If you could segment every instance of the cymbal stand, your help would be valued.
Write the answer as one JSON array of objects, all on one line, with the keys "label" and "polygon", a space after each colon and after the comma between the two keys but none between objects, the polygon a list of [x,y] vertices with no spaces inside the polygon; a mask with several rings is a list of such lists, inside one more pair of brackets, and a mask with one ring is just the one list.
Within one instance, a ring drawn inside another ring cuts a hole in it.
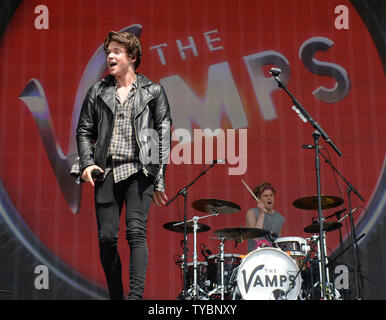
[{"label": "cymbal stand", "polygon": [[[327,299],[328,295],[327,286],[329,286],[329,271],[327,263],[327,257],[325,249],[326,247],[326,242],[325,233],[323,230],[323,236],[319,239],[322,239],[323,243],[324,244],[320,245],[320,241],[318,242],[317,251],[318,260],[319,268],[320,286],[322,291],[325,292],[325,296]],[[323,279],[322,271],[325,270],[325,282],[321,280]],[[323,267],[322,260],[324,259],[324,264],[325,266],[323,270]]]},{"label": "cymbal stand", "polygon": [[[325,244],[321,247],[320,247],[318,242],[318,249],[317,258],[318,256],[319,269],[320,279],[322,279],[321,270],[322,263],[321,258],[322,254],[321,250],[325,250],[324,254],[325,260],[326,280],[325,285],[326,299],[327,299],[331,300],[336,299],[336,293],[334,284],[330,281],[330,277],[329,266],[326,248],[327,248],[326,241],[325,231],[323,231],[324,235],[323,239],[324,243]],[[319,283],[321,287],[321,291],[322,289],[323,283],[321,280]]]},{"label": "cymbal stand", "polygon": [[205,291],[197,285],[197,234],[198,226],[197,224],[198,220],[213,216],[217,216],[219,212],[215,212],[215,213],[201,217],[195,216],[192,219],[185,222],[179,222],[172,225],[174,226],[179,225],[184,223],[186,228],[186,223],[191,222],[193,222],[193,256],[193,288],[191,288],[185,292],[185,295],[191,296],[194,299],[200,299],[199,292],[203,293],[205,298],[207,298],[207,295]]},{"label": "cymbal stand", "polygon": [[200,291],[206,293],[202,290],[203,289],[198,287],[197,282],[197,222],[199,218],[195,215],[192,220],[193,220],[194,225],[193,230],[194,239],[193,250],[193,289],[192,287],[193,294],[193,298],[194,298],[198,299],[199,297],[198,291]]},{"label": "cymbal stand", "polygon": [[225,285],[224,282],[224,245],[225,239],[222,239],[220,243],[220,271],[221,283],[220,290],[221,296],[221,300],[224,300]]},{"label": "cymbal stand", "polygon": [[224,273],[224,263],[225,259],[224,250],[225,237],[220,237],[220,243],[219,247],[220,251],[220,286],[208,293],[208,296],[211,296],[212,294],[220,292],[221,296],[221,300],[224,300],[225,298],[225,292]]},{"label": "cymbal stand", "polygon": [[[186,225],[187,221],[187,204],[188,190],[191,186],[211,169],[218,162],[213,162],[208,168],[203,171],[192,181],[186,186],[179,190],[176,195],[169,200],[164,206],[168,206],[181,195],[184,197],[184,251],[184,257],[187,258],[188,254],[188,250],[187,231]],[[188,259],[184,259],[183,266],[183,277],[184,287],[183,291],[185,295],[186,294],[187,286],[187,260]]]}]

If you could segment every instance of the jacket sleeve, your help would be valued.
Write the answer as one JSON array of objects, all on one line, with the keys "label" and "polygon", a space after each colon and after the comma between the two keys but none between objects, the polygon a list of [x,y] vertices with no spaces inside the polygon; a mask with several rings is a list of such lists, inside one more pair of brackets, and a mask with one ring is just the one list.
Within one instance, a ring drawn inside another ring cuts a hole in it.
[{"label": "jacket sleeve", "polygon": [[156,96],[156,100],[154,116],[154,128],[158,133],[160,170],[155,180],[155,189],[157,190],[164,191],[165,187],[165,180],[166,168],[169,157],[171,145],[171,129],[172,121],[169,104],[166,93],[162,86],[159,84],[159,90]]},{"label": "jacket sleeve", "polygon": [[88,91],[84,100],[81,111],[78,123],[76,134],[78,150],[80,166],[81,173],[87,167],[91,165],[95,164],[94,157],[94,143],[97,137],[97,129],[95,105],[95,95],[96,89],[94,85]]}]

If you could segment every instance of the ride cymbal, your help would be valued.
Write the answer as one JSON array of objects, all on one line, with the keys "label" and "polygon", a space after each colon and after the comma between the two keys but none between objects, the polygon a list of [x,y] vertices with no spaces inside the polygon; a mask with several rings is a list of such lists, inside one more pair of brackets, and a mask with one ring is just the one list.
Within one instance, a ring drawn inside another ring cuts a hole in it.
[{"label": "ride cymbal", "polygon": [[[341,227],[342,225],[342,223],[338,222],[329,222],[325,221],[323,224],[323,231],[329,232],[337,229]],[[319,223],[314,223],[304,228],[304,231],[307,233],[319,233],[320,229]]]},{"label": "ride cymbal", "polygon": [[208,213],[212,213],[229,214],[235,213],[241,210],[241,207],[234,203],[229,201],[218,199],[198,199],[200,200],[196,200],[192,203],[192,207],[197,210]]},{"label": "ride cymbal", "polygon": [[[297,208],[307,210],[317,210],[318,208],[318,197],[316,196],[308,196],[310,197],[306,197],[298,199],[293,202],[293,205]],[[336,207],[342,205],[345,201],[339,197],[335,196],[322,195],[321,199],[322,205],[322,209],[328,209]]]},{"label": "ride cymbal", "polygon": [[[171,231],[175,232],[184,233],[184,223],[176,225],[174,224],[182,222],[184,221],[172,221],[174,222],[169,222],[164,224],[163,227],[168,230]],[[197,233],[209,231],[210,229],[210,227],[206,225],[201,223],[197,223]],[[188,222],[187,223],[187,227],[186,225],[187,233],[193,233],[194,231],[193,229],[194,225],[192,221]]]},{"label": "ride cymbal", "polygon": [[266,230],[257,228],[243,227],[236,227],[234,228],[226,228],[217,230],[213,233],[217,236],[223,237],[227,240],[237,240],[241,241],[245,239],[250,239],[265,236],[269,234],[270,232]]}]

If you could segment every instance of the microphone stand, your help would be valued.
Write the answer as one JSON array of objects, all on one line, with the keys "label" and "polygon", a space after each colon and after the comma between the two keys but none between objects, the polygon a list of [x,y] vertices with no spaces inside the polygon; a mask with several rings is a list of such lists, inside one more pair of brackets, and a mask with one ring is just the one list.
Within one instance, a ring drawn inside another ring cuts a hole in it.
[{"label": "microphone stand", "polygon": [[354,276],[356,288],[356,298],[357,300],[361,299],[360,294],[360,286],[358,274],[358,270],[360,271],[361,266],[360,265],[358,240],[356,236],[355,227],[353,217],[351,197],[352,190],[363,202],[365,200],[352,185],[338,170],[324,154],[321,151],[320,154],[330,166],[342,179],[346,183],[347,187],[347,191],[349,208],[348,207],[349,212],[351,232],[352,250],[353,260]]},{"label": "microphone stand", "polygon": [[183,291],[183,297],[185,298],[186,293],[188,292],[187,283],[187,265],[188,249],[187,244],[188,246],[187,233],[187,204],[188,190],[194,183],[211,169],[217,162],[213,162],[209,167],[202,172],[191,182],[186,186],[179,190],[175,196],[168,201],[165,205],[166,206],[170,205],[171,203],[181,195],[184,197],[184,231],[183,250],[184,254],[183,267],[183,282],[184,286]]},{"label": "microphone stand", "polygon": [[337,147],[331,140],[327,134],[323,129],[310,115],[289,91],[286,87],[282,82],[278,76],[281,71],[280,69],[272,68],[271,73],[278,84],[278,88],[283,88],[292,100],[293,104],[295,105],[302,115],[312,126],[316,130],[313,132],[313,136],[315,145],[315,161],[316,179],[317,189],[318,209],[319,231],[319,240],[321,251],[321,275],[322,297],[325,301],[327,299],[326,292],[326,265],[325,261],[324,238],[323,228],[324,218],[322,212],[322,196],[321,192],[320,169],[319,146],[319,139],[321,135],[325,140],[335,151],[339,156],[343,156],[341,152]]}]

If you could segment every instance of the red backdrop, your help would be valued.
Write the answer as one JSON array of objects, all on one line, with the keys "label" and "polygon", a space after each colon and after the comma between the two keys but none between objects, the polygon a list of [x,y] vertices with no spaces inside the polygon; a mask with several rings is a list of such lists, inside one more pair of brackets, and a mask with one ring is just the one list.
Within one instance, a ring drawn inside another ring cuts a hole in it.
[{"label": "red backdrop", "polygon": [[[40,1],[22,1],[2,38],[0,50],[0,71],[2,82],[0,89],[0,175],[8,195],[29,228],[51,252],[92,283],[105,288],[102,269],[99,263],[96,226],[93,208],[93,192],[90,186],[84,185],[79,212],[74,215],[64,197],[49,161],[49,156],[39,133],[39,125],[19,97],[30,79],[37,78],[44,90],[57,143],[67,156],[70,151],[75,100],[86,66],[110,30],[120,30],[135,24],[142,25],[141,39],[143,48],[142,63],[138,71],[163,84],[169,97],[175,130],[189,118],[193,125],[184,129],[199,128],[208,123],[223,129],[248,129],[247,153],[239,155],[247,158],[247,170],[239,175],[229,175],[228,169],[237,165],[217,165],[188,190],[188,218],[204,214],[190,208],[192,201],[203,198],[220,198],[237,203],[243,209],[238,213],[213,217],[200,221],[210,226],[212,230],[198,235],[198,243],[204,243],[216,254],[219,242],[210,238],[216,229],[245,225],[245,211],[256,204],[241,183],[242,177],[252,188],[261,182],[269,181],[277,188],[276,209],[286,217],[281,236],[309,237],[303,230],[317,213],[294,208],[292,203],[295,199],[316,194],[316,188],[313,150],[303,150],[300,145],[312,143],[312,126],[301,121],[291,109],[292,103],[283,90],[273,90],[271,97],[276,115],[270,119],[264,118],[261,109],[262,103],[257,97],[269,96],[266,88],[255,90],[253,80],[269,79],[268,66],[263,66],[263,78],[252,78],[244,57],[271,51],[286,57],[287,86],[307,110],[321,125],[344,154],[340,157],[322,140],[335,166],[360,192],[368,203],[381,173],[385,152],[385,117],[386,85],[381,60],[370,34],[352,5],[347,0],[309,1],[173,1],[94,1]],[[163,223],[183,219],[183,198],[164,209],[152,207],[149,217],[148,236],[150,258],[145,295],[146,299],[174,299],[181,290],[180,271],[174,263],[174,255],[183,253],[179,243],[183,235],[162,229]],[[339,66],[346,71],[350,86],[342,99],[333,103],[324,102],[312,93],[319,87],[334,88],[336,82],[333,77],[313,74],[299,56],[302,44],[315,37],[332,40],[333,44],[328,50],[315,52],[315,60]],[[195,178],[203,168],[201,164],[170,164],[167,174],[167,193],[169,198]],[[321,177],[323,194],[341,196],[347,202],[344,183],[332,174],[331,169],[322,160]],[[45,4],[49,10],[49,30],[35,29],[35,6]],[[349,29],[335,29],[335,6],[345,4],[349,11]],[[124,223],[122,219],[120,245],[126,272],[129,251],[124,238]],[[226,253],[246,253],[246,243],[237,245],[226,241]],[[338,233],[328,233],[329,252],[338,245]],[[198,101],[183,99],[189,91],[181,92],[177,85],[184,83]],[[177,40],[185,47],[185,60],[179,51]],[[210,108],[221,110],[214,119]],[[190,256],[194,239],[189,235]],[[234,93],[224,94],[224,89],[234,88]],[[354,197],[353,206],[364,204]],[[216,73],[220,63],[225,73]],[[211,69],[215,78],[208,80]],[[209,101],[217,101],[220,105],[211,105]],[[237,105],[228,105],[233,98]],[[212,51],[206,39],[211,39]],[[197,111],[197,102],[202,108]],[[127,281],[128,271],[123,277]]]}]

